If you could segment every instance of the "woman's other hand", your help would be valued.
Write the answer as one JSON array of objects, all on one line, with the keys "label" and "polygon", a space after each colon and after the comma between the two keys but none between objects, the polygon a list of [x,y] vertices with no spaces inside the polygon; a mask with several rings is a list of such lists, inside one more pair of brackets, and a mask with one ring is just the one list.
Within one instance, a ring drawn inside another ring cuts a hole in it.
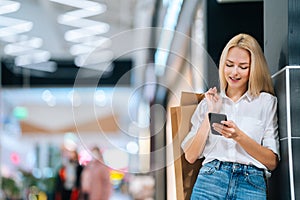
[{"label": "woman's other hand", "polygon": [[222,103],[222,98],[221,100],[219,93],[218,95],[217,90],[215,86],[214,88],[210,88],[205,94],[205,98],[207,99],[208,108],[208,112],[210,112],[219,113],[221,109]]}]

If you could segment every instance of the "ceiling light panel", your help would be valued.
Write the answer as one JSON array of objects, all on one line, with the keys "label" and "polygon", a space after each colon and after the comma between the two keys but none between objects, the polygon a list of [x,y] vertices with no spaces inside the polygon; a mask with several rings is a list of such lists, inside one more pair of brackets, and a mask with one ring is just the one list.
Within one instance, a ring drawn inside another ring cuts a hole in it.
[{"label": "ceiling light panel", "polygon": [[[51,58],[50,52],[42,50],[38,48],[42,47],[43,41],[41,38],[35,37],[30,37],[24,33],[26,33],[32,30],[33,24],[31,21],[4,16],[0,16],[0,40],[7,43],[4,47],[4,52],[5,54],[14,58],[15,64],[17,66],[22,66],[26,65],[26,68],[30,68],[31,64],[45,63]],[[2,15],[12,13],[17,11],[21,8],[21,4],[18,2],[7,0],[2,0],[0,3],[0,14]],[[35,65],[35,70],[37,66],[43,67],[43,65]]]},{"label": "ceiling light panel", "polygon": [[[64,37],[65,40],[73,43],[69,50],[71,55],[75,56],[75,64],[79,67],[85,67],[89,68],[88,64],[95,66],[95,64],[104,62],[106,63],[111,61],[113,57],[112,52],[107,49],[111,47],[111,42],[109,38],[102,36],[110,30],[110,26],[107,23],[94,20],[87,18],[96,16],[104,13],[107,9],[106,5],[97,2],[86,0],[50,0],[50,1],[75,8],[75,10],[69,11],[65,13],[58,16],[57,22],[63,25],[74,27],[76,29],[69,30],[65,32]],[[101,58],[96,61],[94,60],[94,56],[91,54],[95,54]]]},{"label": "ceiling light panel", "polygon": [[12,1],[6,0],[7,1],[3,0],[1,1],[0,2],[0,15],[9,13],[14,12],[18,10],[19,10],[20,6],[20,4],[21,3]]}]

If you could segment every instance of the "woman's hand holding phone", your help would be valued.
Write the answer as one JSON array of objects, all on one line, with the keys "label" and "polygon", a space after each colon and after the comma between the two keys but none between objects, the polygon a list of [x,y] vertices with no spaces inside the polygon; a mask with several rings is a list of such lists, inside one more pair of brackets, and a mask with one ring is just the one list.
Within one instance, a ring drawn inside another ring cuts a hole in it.
[{"label": "woman's hand holding phone", "polygon": [[227,116],[224,114],[215,113],[209,112],[211,113],[208,113],[209,120],[212,134],[217,135],[222,135],[222,134],[215,130],[213,126],[214,123],[223,124],[220,122],[225,121],[227,121]]}]

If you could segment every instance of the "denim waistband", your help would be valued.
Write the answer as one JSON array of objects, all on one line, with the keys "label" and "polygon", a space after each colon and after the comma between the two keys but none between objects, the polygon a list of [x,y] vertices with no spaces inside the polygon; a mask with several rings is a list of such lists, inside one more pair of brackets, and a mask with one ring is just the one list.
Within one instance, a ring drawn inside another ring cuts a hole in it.
[{"label": "denim waistband", "polygon": [[214,160],[206,164],[213,165],[217,170],[221,169],[228,170],[235,172],[239,172],[243,173],[246,172],[251,173],[255,172],[256,173],[260,173],[264,174],[264,169],[259,168],[253,165],[249,165],[232,162],[227,162],[216,160]]}]

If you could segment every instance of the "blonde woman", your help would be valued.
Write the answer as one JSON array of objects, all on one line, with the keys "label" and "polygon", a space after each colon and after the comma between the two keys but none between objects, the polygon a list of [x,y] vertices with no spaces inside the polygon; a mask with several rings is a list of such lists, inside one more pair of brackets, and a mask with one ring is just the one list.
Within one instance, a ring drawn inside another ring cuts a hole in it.
[{"label": "blonde woman", "polygon": [[[186,160],[191,163],[195,162],[198,159],[204,157],[203,165],[198,176],[190,199],[266,199],[266,188],[265,173],[275,169],[279,161],[279,148],[277,114],[277,99],[274,95],[272,82],[264,55],[257,41],[252,36],[245,34],[239,34],[234,37],[228,42],[223,51],[220,60],[219,66],[220,90],[219,93],[215,87],[208,90],[205,94],[205,99],[200,103],[195,111],[191,120],[192,127],[182,144]],[[220,135],[212,134],[208,116],[209,112],[226,114],[228,120],[213,124],[213,129],[217,131]]]}]

